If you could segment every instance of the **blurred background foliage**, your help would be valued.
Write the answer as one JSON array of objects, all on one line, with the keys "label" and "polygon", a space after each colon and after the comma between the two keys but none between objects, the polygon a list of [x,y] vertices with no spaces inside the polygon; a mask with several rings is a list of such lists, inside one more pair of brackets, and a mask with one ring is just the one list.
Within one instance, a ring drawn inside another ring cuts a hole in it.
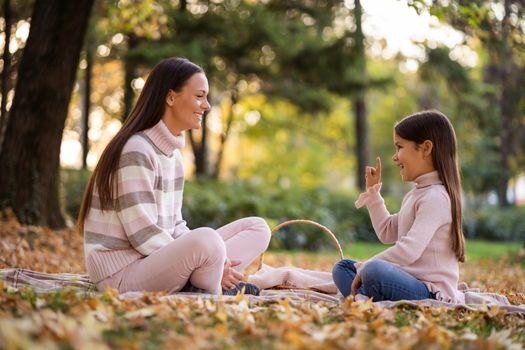
[{"label": "blurred background foliage", "polygon": [[[378,6],[371,1],[293,0],[276,1],[238,0],[184,0],[95,1],[63,138],[61,153],[61,190],[65,211],[74,222],[84,186],[102,150],[120,126],[140,92],[149,71],[161,59],[172,56],[184,56],[204,67],[209,78],[212,107],[201,130],[188,133],[184,154],[187,176],[183,212],[190,227],[206,226],[217,227],[244,216],[260,215],[273,226],[287,219],[303,218],[318,221],[332,230],[343,242],[376,240],[366,210],[356,210],[353,204],[360,190],[358,167],[364,153],[369,164],[378,154],[383,159],[383,191],[391,212],[395,212],[410,185],[400,183],[398,171],[390,160],[393,151],[391,130],[395,121],[421,109],[438,108],[452,119],[458,136],[465,202],[465,228],[467,237],[525,242],[525,208],[517,190],[524,172],[525,128],[525,73],[523,1],[387,1],[381,6],[404,10],[390,15],[404,14],[407,30],[417,32],[419,18],[428,22],[427,33],[415,33],[408,49],[392,49],[393,39],[377,28]],[[323,249],[331,245],[330,241],[311,228],[285,227],[272,242],[275,248]],[[16,32],[31,20],[28,2],[9,1],[16,18],[12,23],[19,45],[13,52],[14,68],[23,48],[23,35]],[[365,131],[356,123],[359,114],[366,119]],[[88,147],[82,145],[82,138],[89,140]],[[17,80],[13,74],[11,87]]]},{"label": "blurred background foliage", "polygon": [[[354,202],[359,194],[353,190],[337,190],[324,187],[305,188],[297,185],[284,187],[279,185],[269,186],[265,183],[256,183],[248,180],[222,181],[202,178],[186,182],[183,211],[183,215],[190,228],[205,226],[218,228],[227,223],[242,217],[259,216],[266,218],[271,228],[287,220],[302,218],[312,220],[324,225],[334,233],[342,246],[351,245],[353,241],[378,242],[366,210],[355,208]],[[525,242],[525,206],[516,206],[497,209],[492,206],[483,206],[479,208],[467,208],[464,221],[464,228],[467,239],[477,239],[493,241],[506,241]],[[277,231],[271,242],[271,248],[282,249],[333,250],[334,245],[330,238],[318,228],[305,224],[286,226]],[[73,217],[78,213],[83,187],[89,176],[89,171],[67,169],[63,171],[65,203],[67,212]],[[387,194],[384,198],[388,208],[393,214],[400,208],[400,197]]]}]

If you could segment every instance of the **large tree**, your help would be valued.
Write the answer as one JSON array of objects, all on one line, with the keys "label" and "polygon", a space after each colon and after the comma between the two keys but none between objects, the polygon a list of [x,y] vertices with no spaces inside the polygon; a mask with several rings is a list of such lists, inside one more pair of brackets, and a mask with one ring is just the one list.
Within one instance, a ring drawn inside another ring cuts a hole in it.
[{"label": "large tree", "polygon": [[88,20],[94,0],[38,0],[35,4],[31,21],[30,32],[18,71],[18,79],[3,147],[0,156],[2,167],[0,174],[0,208],[12,207],[21,223],[47,225],[54,228],[63,227],[65,222],[60,209],[58,192],[59,176],[59,157],[62,134]]},{"label": "large tree", "polygon": [[3,64],[1,78],[1,91],[0,116],[0,151],[3,139],[4,129],[7,119],[6,115],[7,111],[7,98],[9,90],[10,80],[11,56],[9,48],[9,45],[11,37],[12,15],[11,5],[10,0],[4,0],[4,31],[5,35],[3,55],[2,58]]},{"label": "large tree", "polygon": [[[0,9],[0,15],[4,21],[4,40],[2,58],[1,88],[0,119],[0,152],[1,150],[9,113],[8,102],[10,93],[15,85],[16,81],[16,73],[20,60],[23,49],[23,39],[14,35],[17,28],[23,23],[29,21],[33,7],[32,1],[10,0],[4,0],[3,4]],[[15,51],[11,52],[14,42],[17,43]]]},{"label": "large tree", "polygon": [[365,168],[368,162],[369,151],[368,142],[368,128],[366,106],[365,96],[366,66],[365,39],[362,27],[362,8],[360,0],[355,0],[354,5],[355,30],[354,32],[356,56],[355,65],[357,80],[362,86],[355,95],[353,99],[353,103],[355,118],[356,147],[357,163],[357,177],[356,186],[362,190],[365,190],[366,183],[365,174]]}]

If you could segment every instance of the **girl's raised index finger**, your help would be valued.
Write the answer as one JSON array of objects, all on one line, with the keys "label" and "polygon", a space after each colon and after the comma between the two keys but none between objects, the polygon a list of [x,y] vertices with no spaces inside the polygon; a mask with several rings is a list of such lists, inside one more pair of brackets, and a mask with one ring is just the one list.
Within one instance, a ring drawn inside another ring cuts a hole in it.
[{"label": "girl's raised index finger", "polygon": [[377,157],[376,160],[376,171],[379,173],[381,173],[381,162],[380,157]]}]

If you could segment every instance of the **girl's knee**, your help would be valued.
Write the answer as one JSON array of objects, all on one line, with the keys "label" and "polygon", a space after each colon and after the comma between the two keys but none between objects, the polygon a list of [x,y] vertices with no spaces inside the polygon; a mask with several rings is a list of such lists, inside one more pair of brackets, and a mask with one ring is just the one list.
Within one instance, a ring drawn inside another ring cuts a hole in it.
[{"label": "girl's knee", "polygon": [[356,271],[354,265],[355,261],[347,259],[343,259],[335,264],[332,270],[332,276],[335,284],[339,291],[346,297],[350,294],[351,290],[351,285],[353,280],[355,276]]},{"label": "girl's knee", "polygon": [[332,270],[332,275],[339,273],[348,271],[352,271],[354,273],[356,272],[355,265],[354,267],[355,261],[348,259],[342,259],[335,264]]},{"label": "girl's knee", "polygon": [[361,275],[363,284],[370,284],[379,281],[383,280],[383,276],[388,275],[391,265],[383,261],[379,260],[372,260],[365,264],[362,270]]},{"label": "girl's knee", "polygon": [[344,260],[341,260],[335,264],[332,270],[332,276],[335,283],[338,288],[339,288],[339,284],[341,280],[345,277],[346,273],[346,268],[344,264],[343,265]]}]

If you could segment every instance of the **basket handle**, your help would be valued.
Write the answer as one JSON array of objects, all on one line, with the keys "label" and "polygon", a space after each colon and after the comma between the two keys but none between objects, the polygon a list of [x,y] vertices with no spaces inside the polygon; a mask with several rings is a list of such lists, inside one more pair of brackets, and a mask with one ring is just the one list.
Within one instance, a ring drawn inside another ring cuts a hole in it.
[{"label": "basket handle", "polygon": [[[331,237],[337,249],[341,259],[345,258],[344,257],[343,252],[341,246],[336,237],[328,228],[314,221],[308,220],[299,219],[293,220],[286,221],[276,226],[271,232],[272,235],[276,233],[279,229],[285,226],[292,224],[308,224],[316,226],[320,228],[327,234]],[[261,269],[263,262],[264,252],[260,255],[257,270],[257,271]]]}]

